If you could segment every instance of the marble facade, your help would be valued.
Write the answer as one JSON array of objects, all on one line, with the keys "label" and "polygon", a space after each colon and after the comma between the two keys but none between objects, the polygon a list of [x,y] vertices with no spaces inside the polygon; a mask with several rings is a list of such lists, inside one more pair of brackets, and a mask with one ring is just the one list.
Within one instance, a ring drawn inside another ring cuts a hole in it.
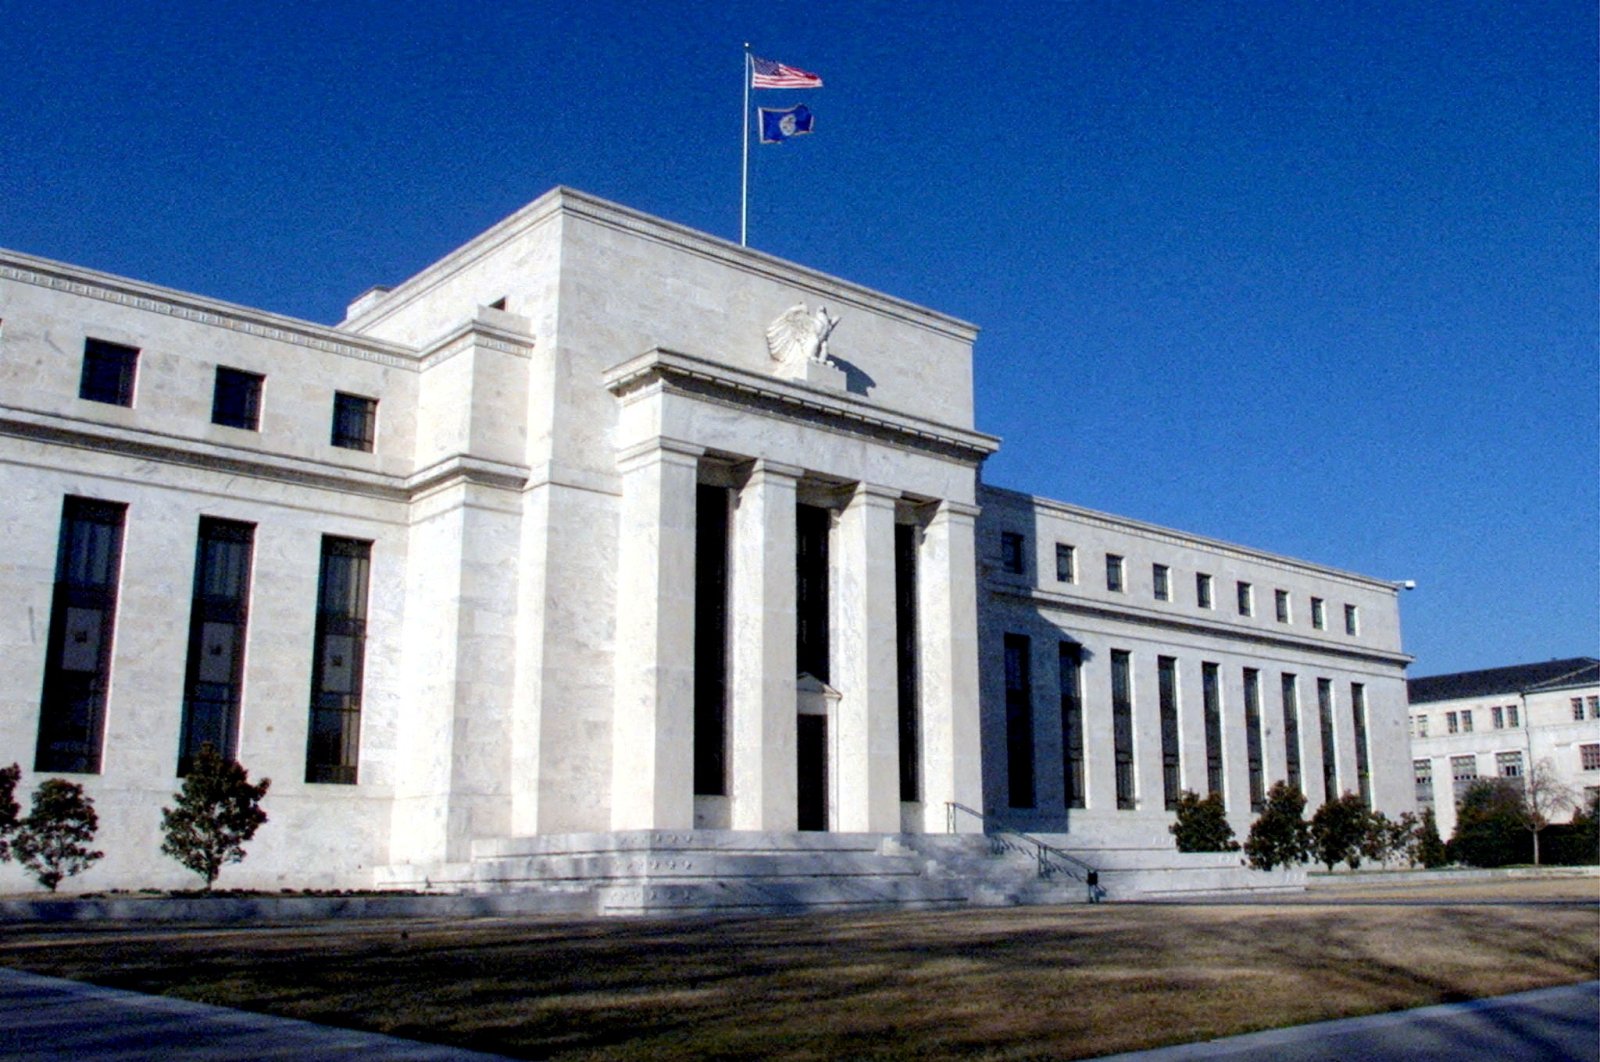
[{"label": "marble facade", "polygon": [[[975,428],[971,361],[974,326],[568,189],[556,189],[400,285],[363,294],[338,326],[317,325],[21,254],[0,251],[0,527],[10,550],[0,582],[0,761],[23,765],[23,789],[60,770],[34,769],[50,652],[64,498],[92,498],[126,507],[96,773],[74,773],[98,803],[107,858],[77,882],[93,889],[184,886],[186,873],[159,854],[159,809],[172,794],[185,703],[197,520],[216,517],[254,527],[253,566],[237,713],[237,756],[254,774],[271,776],[270,822],[223,884],[256,887],[366,887],[402,866],[424,876],[507,839],[647,830],[795,832],[805,791],[820,784],[828,831],[879,835],[943,833],[951,801],[1075,842],[1163,844],[1169,815],[1153,795],[1161,767],[1142,688],[1135,707],[1141,804],[1119,810],[1104,778],[1099,673],[1089,668],[1089,805],[1068,817],[1059,783],[1062,747],[1047,661],[1034,670],[1034,806],[1008,806],[1002,635],[1028,634],[1044,660],[1056,639],[1180,656],[1186,669],[1212,658],[1364,683],[1372,795],[1387,810],[1410,806],[1398,608],[1387,584],[983,486],[979,469],[999,441]],[[1213,569],[1220,589],[1248,570],[1261,586],[1360,606],[1360,635],[1218,619],[1034,579],[1064,536],[1083,552],[1157,545],[1176,570]],[[371,544],[352,784],[307,781],[314,640],[321,638],[319,559],[329,537]],[[722,790],[696,793],[696,576],[703,488],[727,499]],[[826,679],[798,672],[796,512],[804,505],[826,511]],[[800,302],[840,317],[824,365],[774,362],[763,335],[776,316]],[[138,350],[128,405],[80,397],[82,359],[90,339]],[[262,376],[256,429],[211,423],[218,367]],[[329,443],[336,393],[377,401],[371,452]],[[1003,530],[1040,551],[1022,573],[1005,571],[997,552]],[[804,714],[825,718],[821,774],[805,769]],[[1228,803],[1244,825],[1250,802],[1231,758]],[[1336,747],[1353,779],[1356,738],[1344,713]],[[906,717],[915,739],[914,794],[902,786]],[[1229,693],[1228,756],[1239,755],[1238,697]],[[910,534],[914,580],[898,574],[896,544]],[[20,870],[3,867],[0,888],[23,888]],[[910,615],[916,634],[906,650],[895,639]]]}]

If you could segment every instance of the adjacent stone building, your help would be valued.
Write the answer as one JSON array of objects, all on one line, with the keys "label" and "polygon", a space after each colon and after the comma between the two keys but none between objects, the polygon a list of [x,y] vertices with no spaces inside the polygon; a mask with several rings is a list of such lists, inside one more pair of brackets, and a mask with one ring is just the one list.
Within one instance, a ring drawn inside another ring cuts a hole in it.
[{"label": "adjacent stone building", "polygon": [[1415,678],[1408,682],[1415,799],[1419,808],[1434,808],[1441,836],[1449,838],[1456,825],[1456,804],[1474,780],[1498,777],[1525,779],[1533,769],[1543,770],[1581,802],[1600,792],[1600,660],[1582,657]]},{"label": "adjacent stone building", "polygon": [[1165,851],[1175,788],[1219,789],[1240,832],[1270,780],[1296,778],[1315,804],[1327,790],[1358,790],[1387,811],[1409,808],[1398,610],[1393,585],[986,486],[978,472],[999,442],[974,426],[970,324],[570,190],[556,189],[399,286],[370,290],[331,328],[11,252],[0,252],[0,520],[7,551],[0,588],[0,762],[20,761],[26,789],[50,774],[80,779],[99,805],[106,858],[81,880],[89,888],[180,885],[184,873],[159,855],[158,812],[198,747],[209,741],[271,779],[270,821],[227,884],[273,886],[512,884],[551,867],[505,860],[617,847],[657,854],[676,845],[798,845],[821,833],[889,840],[1020,825],[1069,849]]}]

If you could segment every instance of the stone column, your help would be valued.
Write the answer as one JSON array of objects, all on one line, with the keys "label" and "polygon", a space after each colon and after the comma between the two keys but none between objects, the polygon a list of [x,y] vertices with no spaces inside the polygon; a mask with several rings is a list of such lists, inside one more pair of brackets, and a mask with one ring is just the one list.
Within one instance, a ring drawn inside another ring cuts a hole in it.
[{"label": "stone column", "polygon": [[837,789],[837,828],[844,832],[899,832],[898,694],[896,636],[895,504],[899,493],[863,483],[857,487],[840,516],[834,537],[832,683],[841,693],[831,735]]},{"label": "stone column", "polygon": [[737,494],[732,533],[730,573],[730,736],[732,771],[731,822],[734,829],[794,831],[797,826],[796,701],[796,489],[800,468],[757,460]]},{"label": "stone column", "polygon": [[[946,500],[940,503],[924,532],[919,558],[918,602],[921,640],[921,693],[924,830],[931,833],[946,831],[946,801],[954,801],[983,812],[978,664],[975,538],[974,525],[977,507]],[[957,827],[963,832],[981,832],[981,823],[969,816],[957,816]]]},{"label": "stone column", "polygon": [[697,465],[699,449],[657,440],[619,461],[622,484],[618,546],[617,619],[614,655],[616,684],[612,728],[612,829],[684,829],[693,828],[693,651]]}]

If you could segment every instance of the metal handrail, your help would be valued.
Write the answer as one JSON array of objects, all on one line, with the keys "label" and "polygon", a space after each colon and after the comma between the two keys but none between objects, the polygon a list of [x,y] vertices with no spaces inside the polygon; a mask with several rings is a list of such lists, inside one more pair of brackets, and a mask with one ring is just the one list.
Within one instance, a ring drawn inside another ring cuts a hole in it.
[{"label": "metal handrail", "polygon": [[[983,825],[986,835],[1010,835],[1032,846],[1040,878],[1051,878],[1060,869],[1076,880],[1098,887],[1098,870],[1088,863],[1036,837],[1003,823],[992,820],[983,813],[963,804],[947,801],[947,830],[955,834],[958,811],[974,817]],[[1026,850],[1012,843],[991,841],[1003,847],[1026,854]],[[1068,866],[1056,866],[1051,857],[1061,860]],[[1082,868],[1082,875],[1073,868]]]}]

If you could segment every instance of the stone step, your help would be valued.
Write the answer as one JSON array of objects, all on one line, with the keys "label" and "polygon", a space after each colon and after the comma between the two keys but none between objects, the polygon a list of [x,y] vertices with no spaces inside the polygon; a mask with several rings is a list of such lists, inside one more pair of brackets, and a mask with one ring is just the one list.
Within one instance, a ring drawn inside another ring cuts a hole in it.
[{"label": "stone step", "polygon": [[776,878],[759,881],[712,881],[695,883],[603,886],[597,890],[596,911],[602,915],[754,913],[790,913],[804,911],[887,908],[916,909],[959,907],[969,903],[969,892],[951,883],[930,882],[923,879],[894,879]]}]

